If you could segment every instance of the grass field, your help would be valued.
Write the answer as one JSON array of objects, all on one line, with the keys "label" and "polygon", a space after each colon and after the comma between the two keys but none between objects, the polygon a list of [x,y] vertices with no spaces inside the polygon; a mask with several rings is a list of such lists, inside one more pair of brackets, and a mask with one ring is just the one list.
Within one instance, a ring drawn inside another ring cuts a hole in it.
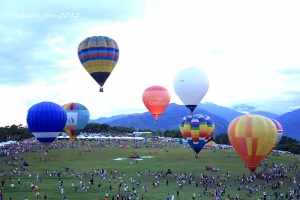
[{"label": "grass field", "polygon": [[[104,148],[92,148],[92,152],[86,152],[78,148],[70,149],[50,150],[47,156],[50,160],[49,162],[39,161],[45,159],[44,152],[40,151],[15,155],[20,158],[23,157],[29,165],[20,177],[18,174],[10,176],[9,171],[15,167],[2,162],[10,159],[6,157],[1,158],[2,171],[6,171],[7,175],[2,177],[5,181],[2,194],[5,200],[9,200],[9,196],[14,200],[22,200],[26,197],[30,200],[35,199],[35,192],[30,187],[30,181],[39,188],[41,200],[46,193],[50,200],[60,200],[65,196],[70,200],[81,200],[85,199],[94,200],[104,199],[106,190],[109,194],[108,199],[112,199],[112,196],[118,193],[119,178],[115,184],[113,180],[108,184],[109,175],[102,184],[102,188],[99,192],[97,185],[102,182],[99,176],[94,175],[94,185],[90,185],[89,193],[81,192],[80,188],[76,193],[71,187],[73,180],[75,185],[79,185],[79,178],[72,179],[65,171],[65,166],[82,173],[86,173],[87,177],[82,179],[87,185],[89,181],[89,173],[94,169],[100,168],[109,171],[113,168],[118,171],[118,177],[122,177],[123,181],[129,185],[129,191],[133,186],[130,181],[130,177],[135,178],[141,181],[141,185],[138,187],[134,185],[139,196],[144,195],[146,200],[165,199],[168,193],[171,195],[172,191],[181,191],[178,198],[175,194],[175,199],[191,199],[194,192],[196,193],[196,199],[215,199],[215,197],[198,197],[198,193],[203,194],[204,187],[197,187],[193,184],[184,185],[182,189],[179,189],[175,179],[175,174],[185,173],[188,175],[193,171],[196,175],[196,179],[198,182],[200,174],[220,176],[228,171],[231,173],[231,179],[227,181],[227,185],[233,185],[233,177],[241,176],[244,173],[249,176],[249,172],[242,161],[234,151],[228,150],[219,150],[215,153],[211,150],[201,150],[199,159],[195,159],[194,154],[192,149],[178,148],[165,148],[161,149],[155,148],[122,148],[112,147]],[[139,178],[136,176],[138,172],[163,170],[165,172],[169,167],[173,173],[167,177],[159,177],[160,185],[154,189],[152,185],[155,179],[153,175],[147,176],[143,175]],[[275,156],[269,156],[268,163],[282,163],[286,165],[294,164],[298,159],[295,155],[281,154],[279,157]],[[50,172],[57,171],[62,171],[61,179],[64,187],[64,193],[62,196],[58,183],[58,177],[50,177],[45,175],[46,169]],[[229,194],[233,197],[237,194],[242,198],[246,197],[246,192],[243,188],[240,192],[232,188],[226,190],[223,199]],[[137,152],[139,156],[154,156],[154,158],[146,158],[130,165],[131,160],[129,157],[133,152]],[[289,179],[284,179],[283,187],[278,191],[287,192],[289,187],[295,188],[295,184],[290,183]],[[220,172],[213,172],[205,170],[206,165],[219,168]],[[23,194],[20,194],[20,186],[17,182],[19,177],[24,184]],[[263,192],[261,189],[258,194],[246,199],[257,199],[263,196]],[[9,177],[13,178],[15,186],[12,188],[9,183]],[[115,190],[113,194],[109,189],[110,184],[115,185]],[[148,186],[148,193],[145,193],[141,186]],[[230,152],[236,158],[226,158]],[[42,182],[36,179],[36,173],[42,178]],[[253,183],[262,183],[265,181],[257,179]],[[166,178],[170,180],[168,187],[165,182]],[[266,189],[272,194],[274,193],[270,187]],[[112,160],[117,158],[128,158],[124,160]],[[32,176],[30,178],[26,172],[30,172]],[[257,171],[261,171],[262,167],[258,167]],[[19,166],[23,163],[19,160],[18,164]],[[289,176],[293,176],[292,172],[289,172]],[[122,186],[121,193],[124,193]],[[80,156],[79,151],[82,152]]]}]

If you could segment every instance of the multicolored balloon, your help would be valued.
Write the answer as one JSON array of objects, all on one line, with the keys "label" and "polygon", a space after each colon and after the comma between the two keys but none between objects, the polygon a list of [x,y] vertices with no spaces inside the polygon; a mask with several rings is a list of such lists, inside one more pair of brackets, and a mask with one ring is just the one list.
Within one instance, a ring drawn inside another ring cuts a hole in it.
[{"label": "multicolored balloon", "polygon": [[170,100],[170,96],[169,91],[165,88],[161,86],[156,85],[148,88],[144,91],[142,97],[144,104],[149,111],[153,116],[155,119],[156,124],[158,121],[158,117],[162,114],[169,104]]},{"label": "multicolored balloon", "polygon": [[103,86],[106,81],[114,69],[118,61],[119,57],[119,48],[117,43],[112,39],[108,37],[102,36],[92,36],[94,37],[89,37],[84,40],[79,44],[78,51],[78,56],[81,63],[85,69],[93,78],[100,86],[100,92],[103,92]]},{"label": "multicolored balloon", "polygon": [[272,148],[267,155],[268,155],[275,149],[277,145],[280,141],[283,135],[283,129],[281,125],[277,120],[273,119],[270,120],[275,124],[277,131],[276,143],[275,144]]},{"label": "multicolored balloon", "polygon": [[64,130],[69,136],[71,140],[71,141],[75,141],[77,137],[89,122],[90,114],[87,108],[83,105],[79,103],[69,103],[62,106],[63,108],[66,112],[67,116],[67,120]]},{"label": "multicolored balloon", "polygon": [[283,130],[282,126],[277,120],[273,119],[271,119],[275,125],[277,130],[277,136],[275,146],[279,143],[282,138],[283,134]]},{"label": "multicolored balloon", "polygon": [[29,129],[37,139],[37,140],[43,144],[46,150],[48,149],[51,144],[63,130],[67,120],[67,115],[64,109],[59,105],[55,103],[51,102],[42,102],[32,106],[28,111],[26,120]]},{"label": "multicolored balloon", "polygon": [[198,154],[204,146],[212,136],[214,132],[215,128],[215,125],[211,117],[204,115],[199,114],[196,114],[192,115],[184,116],[179,125],[180,131],[183,136],[183,137],[187,139],[189,144],[194,151]]},{"label": "multicolored balloon", "polygon": [[236,151],[245,163],[250,171],[253,172],[255,171],[258,165],[265,157],[275,144],[277,135],[277,131],[274,123],[268,118],[263,116],[257,115],[244,115],[238,117],[231,121],[228,127],[228,137],[231,144]]},{"label": "multicolored balloon", "polygon": [[192,114],[194,110],[207,93],[209,86],[209,80],[207,76],[202,70],[195,68],[187,68],[178,72],[174,78],[173,83],[174,88],[175,92],[180,99],[186,107],[190,109],[190,110]]},{"label": "multicolored balloon", "polygon": [[188,117],[191,115],[186,115],[188,116],[184,116],[182,120],[180,121],[179,128],[182,135],[184,139],[187,139],[186,132],[184,131],[184,127],[185,123],[190,123],[191,119],[191,117]]}]

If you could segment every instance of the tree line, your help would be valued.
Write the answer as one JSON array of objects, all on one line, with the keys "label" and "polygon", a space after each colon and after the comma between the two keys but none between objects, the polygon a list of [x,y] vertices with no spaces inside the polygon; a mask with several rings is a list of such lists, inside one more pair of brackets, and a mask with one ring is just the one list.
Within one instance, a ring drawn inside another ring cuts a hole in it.
[{"label": "tree line", "polygon": [[[88,133],[102,133],[117,136],[123,136],[129,133],[138,132],[151,132],[153,137],[155,136],[177,138],[183,138],[179,130],[169,130],[163,131],[161,130],[153,131],[149,129],[136,129],[132,127],[115,126],[111,126],[107,124],[90,123],[81,131]],[[28,128],[21,125],[12,125],[10,126],[0,127],[0,142],[5,142],[9,140],[21,141],[30,138],[34,136]],[[278,150],[289,151],[295,154],[300,154],[300,142],[287,136],[283,136],[281,140],[277,145],[275,149]],[[209,139],[214,141],[218,144],[223,144],[230,145],[230,141],[229,141],[227,133],[223,133],[213,137]]]}]

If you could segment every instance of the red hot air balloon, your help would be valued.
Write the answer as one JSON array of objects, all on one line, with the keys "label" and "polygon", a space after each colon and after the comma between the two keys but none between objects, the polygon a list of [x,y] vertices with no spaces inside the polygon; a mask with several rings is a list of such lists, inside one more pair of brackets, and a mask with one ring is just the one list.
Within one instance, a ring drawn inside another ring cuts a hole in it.
[{"label": "red hot air balloon", "polygon": [[162,114],[169,104],[170,100],[170,95],[168,91],[168,90],[161,86],[155,85],[156,86],[152,86],[146,89],[143,94],[142,97],[144,104],[149,111],[153,116],[155,119],[156,124],[158,120],[158,117]]}]

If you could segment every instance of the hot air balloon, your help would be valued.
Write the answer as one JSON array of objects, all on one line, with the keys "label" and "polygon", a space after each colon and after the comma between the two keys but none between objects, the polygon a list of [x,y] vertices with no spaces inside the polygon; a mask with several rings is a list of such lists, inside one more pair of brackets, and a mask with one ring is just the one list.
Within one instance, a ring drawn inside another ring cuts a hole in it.
[{"label": "hot air balloon", "polygon": [[149,111],[153,116],[155,119],[156,124],[158,121],[158,117],[162,114],[169,104],[170,100],[170,95],[167,89],[161,86],[156,85],[148,88],[144,91],[142,97],[144,104]]},{"label": "hot air balloon", "polygon": [[179,125],[181,133],[187,140],[192,149],[198,154],[211,137],[212,136],[215,129],[215,125],[213,121],[209,116],[199,114],[196,114],[192,115],[184,116]]},{"label": "hot air balloon", "polygon": [[273,147],[276,141],[277,131],[274,123],[268,118],[263,116],[257,115],[244,115],[238,117],[231,121],[228,127],[228,135],[230,143],[245,163],[250,171],[254,172],[259,164]]},{"label": "hot air balloon", "polygon": [[283,134],[283,130],[282,126],[277,120],[273,119],[271,119],[275,125],[277,130],[277,134],[278,132],[277,136],[275,146],[279,143],[282,138]]},{"label": "hot air balloon", "polygon": [[[188,134],[188,132],[185,132],[184,129],[184,124],[186,123],[190,123],[191,117],[189,117],[189,114],[188,116],[184,116],[182,120],[180,121],[179,128],[182,135],[184,139],[188,139],[187,138],[186,134]],[[190,121],[187,121],[188,120]]]},{"label": "hot air balloon", "polygon": [[281,125],[277,120],[273,119],[270,120],[275,124],[277,131],[276,143],[275,144],[268,154],[266,155],[269,155],[272,151],[273,150],[274,150],[277,145],[280,141],[283,135],[283,129]]},{"label": "hot air balloon", "polygon": [[62,106],[65,111],[66,111],[67,115],[67,120],[64,130],[69,136],[71,140],[71,141],[75,141],[76,138],[85,127],[87,124],[89,120],[90,116],[90,114],[87,108],[83,105],[79,103],[69,103]]},{"label": "hot air balloon", "polygon": [[119,48],[117,43],[112,39],[108,37],[102,36],[92,36],[94,37],[89,37],[84,40],[79,44],[78,51],[78,56],[81,63],[85,69],[93,78],[100,86],[100,92],[103,92],[103,86],[106,81],[114,69],[118,61],[119,57]]},{"label": "hot air balloon", "polygon": [[187,68],[178,72],[175,77],[173,81],[173,84],[175,92],[180,99],[186,107],[190,109],[190,110],[192,114],[194,110],[207,93],[209,86],[209,80],[205,73],[201,70],[196,68]]},{"label": "hot air balloon", "polygon": [[67,120],[67,115],[64,109],[59,105],[55,103],[51,102],[42,102],[32,106],[28,111],[26,121],[27,119],[27,124],[29,129],[33,134],[39,142],[40,142],[44,145],[46,150],[48,149],[51,144],[63,130]]}]

